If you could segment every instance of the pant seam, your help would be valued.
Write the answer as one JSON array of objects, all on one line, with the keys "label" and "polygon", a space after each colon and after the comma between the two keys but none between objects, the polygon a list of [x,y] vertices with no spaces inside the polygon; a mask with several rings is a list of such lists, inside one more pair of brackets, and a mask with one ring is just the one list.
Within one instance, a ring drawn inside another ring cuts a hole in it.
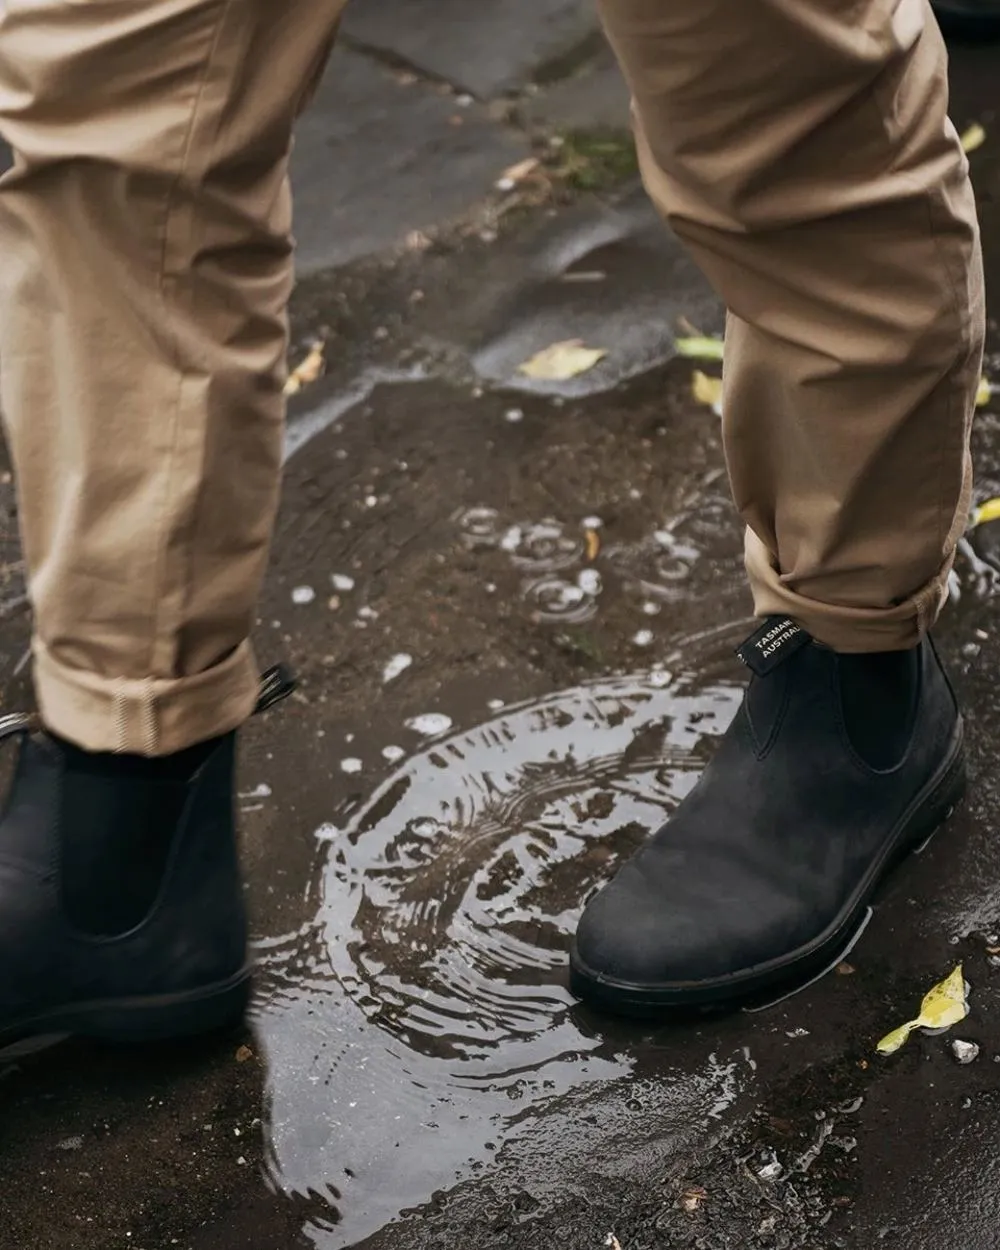
[{"label": "pant seam", "polygon": [[[922,203],[927,225],[927,237],[937,258],[944,287],[950,297],[947,301],[957,340],[967,342],[971,314],[963,318],[958,290],[948,257],[941,244],[940,233],[935,225],[936,209],[940,202],[940,192],[932,188],[922,190],[907,172],[903,176]],[[947,461],[946,446],[954,428],[956,411],[956,388],[950,387],[946,392],[944,428],[938,441],[934,469],[936,507],[938,570],[947,556],[946,548],[955,517],[945,517],[944,473]],[[932,593],[929,585],[914,593],[918,627],[921,635],[929,630],[929,618],[936,616],[936,610],[930,607]],[[884,136],[894,151],[889,124],[890,110],[884,105],[882,82],[877,80],[873,85],[871,94],[880,116]],[[907,62],[916,56],[931,29],[927,24],[905,55]],[[949,369],[937,380],[937,387],[954,371],[958,362],[956,356]],[[898,161],[893,160],[892,168],[898,172]],[[964,440],[965,418],[963,414],[962,427]],[[957,134],[953,141],[958,148]],[[925,616],[924,606],[930,610]]]},{"label": "pant seam", "polygon": [[[166,578],[167,548],[165,524],[178,470],[178,444],[182,423],[181,418],[187,377],[178,335],[174,332],[171,337],[173,359],[171,363],[177,374],[176,402],[173,410],[170,436],[169,463],[156,526],[155,570],[153,581],[154,600],[153,627],[150,640],[147,672],[155,674],[158,644],[161,637],[165,607],[163,588]],[[233,0],[225,0],[208,39],[203,68],[193,95],[179,166],[168,193],[164,215],[159,281],[159,292],[162,304],[168,305],[166,286],[168,281],[177,282],[172,268],[168,263],[171,240],[171,226],[176,218],[178,202],[178,190],[189,167],[198,116],[218,48],[222,29],[233,6]],[[171,658],[171,673],[177,660],[176,652]]]}]

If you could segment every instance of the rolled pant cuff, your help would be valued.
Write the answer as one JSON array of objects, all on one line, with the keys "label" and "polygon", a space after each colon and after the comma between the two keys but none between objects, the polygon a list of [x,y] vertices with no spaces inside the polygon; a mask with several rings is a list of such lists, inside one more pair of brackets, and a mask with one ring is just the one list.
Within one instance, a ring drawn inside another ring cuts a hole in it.
[{"label": "rolled pant cuff", "polygon": [[241,725],[252,713],[259,691],[259,678],[251,644],[244,642],[221,663],[204,672],[180,679],[111,679],[63,666],[37,638],[33,643],[35,686],[42,722],[56,734],[89,751],[131,752],[148,756],[163,756],[221,735]]},{"label": "rolled pant cuff", "polygon": [[953,560],[948,560],[933,579],[901,603],[884,608],[862,608],[843,606],[805,597],[797,593],[784,583],[768,549],[751,530],[746,533],[746,566],[754,598],[755,614],[760,617],[778,615],[791,617],[815,639],[836,651],[847,653],[864,653],[908,649],[917,645],[934,624],[947,596],[947,581]]}]

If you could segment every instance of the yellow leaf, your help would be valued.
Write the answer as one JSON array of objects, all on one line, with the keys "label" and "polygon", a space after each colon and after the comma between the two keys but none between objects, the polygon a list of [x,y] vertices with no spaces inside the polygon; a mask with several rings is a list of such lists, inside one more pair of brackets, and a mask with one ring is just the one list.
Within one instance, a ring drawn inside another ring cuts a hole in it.
[{"label": "yellow leaf", "polygon": [[559,381],[571,378],[589,370],[608,354],[606,350],[585,347],[582,340],[574,339],[555,343],[535,354],[530,360],[519,366],[520,373],[537,380]]},{"label": "yellow leaf", "polygon": [[1000,519],[1000,498],[995,497],[981,503],[973,509],[970,524],[972,528],[988,522]]},{"label": "yellow leaf", "polygon": [[981,407],[985,406],[989,403],[993,393],[993,387],[987,378],[983,376],[980,381],[976,392],[975,401],[976,406]]},{"label": "yellow leaf", "polygon": [[911,1033],[916,1026],[916,1021],[912,1021],[898,1027],[880,1040],[877,1046],[878,1053],[889,1056],[899,1050],[908,1039]]},{"label": "yellow leaf", "polygon": [[881,1040],[877,1046],[878,1053],[885,1055],[892,1054],[902,1046],[914,1030],[919,1028],[938,1030],[947,1029],[965,1018],[969,1011],[962,965],[960,964],[941,982],[928,991],[922,1000],[920,1013],[918,1017],[894,1030]]},{"label": "yellow leaf", "polygon": [[323,341],[316,341],[305,358],[290,374],[284,387],[284,395],[289,396],[296,394],[306,386],[316,381],[323,373],[325,366],[325,352],[326,346]]},{"label": "yellow leaf", "polygon": [[723,361],[723,340],[707,336],[678,337],[675,341],[675,347],[679,355],[689,358],[710,361]]},{"label": "yellow leaf", "polygon": [[600,549],[600,537],[598,532],[592,528],[585,531],[586,549],[586,557],[588,561],[593,562],[599,553]]},{"label": "yellow leaf", "polygon": [[938,1029],[951,1027],[965,1018],[969,1011],[962,965],[960,963],[946,979],[928,991],[921,1004],[920,1027]]},{"label": "yellow leaf", "polygon": [[722,379],[707,375],[699,370],[695,370],[692,375],[692,392],[694,397],[698,402],[710,407],[716,414],[721,416],[722,396]]},{"label": "yellow leaf", "polygon": [[987,137],[986,132],[982,125],[978,123],[974,123],[961,135],[961,144],[964,151],[968,154],[973,152],[983,145]]}]

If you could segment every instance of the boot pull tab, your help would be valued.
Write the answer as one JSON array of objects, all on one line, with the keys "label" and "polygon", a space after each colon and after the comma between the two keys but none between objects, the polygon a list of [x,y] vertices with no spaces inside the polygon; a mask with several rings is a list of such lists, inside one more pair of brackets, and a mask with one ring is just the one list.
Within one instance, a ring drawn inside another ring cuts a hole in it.
[{"label": "boot pull tab", "polygon": [[[286,664],[278,664],[262,673],[258,699],[254,709],[254,715],[262,713],[289,696],[297,687],[298,683],[292,670]],[[0,736],[2,736],[2,721],[0,721]]]},{"label": "boot pull tab", "polygon": [[812,641],[810,635],[791,618],[772,616],[736,650],[736,656],[759,678],[765,677],[782,663]]}]

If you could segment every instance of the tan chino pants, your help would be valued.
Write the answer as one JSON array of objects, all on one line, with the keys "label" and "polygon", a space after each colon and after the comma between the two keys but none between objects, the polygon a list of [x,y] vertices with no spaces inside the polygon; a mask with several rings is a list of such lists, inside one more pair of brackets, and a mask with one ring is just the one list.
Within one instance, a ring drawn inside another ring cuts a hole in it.
[{"label": "tan chino pants", "polygon": [[[17,155],[0,188],[0,396],[15,464],[35,621],[35,677],[42,714],[53,730],[89,749],[166,753],[238,726],[253,705],[257,681],[248,636],[267,555],[280,475],[286,319],[292,267],[287,162],[293,122],[321,68],[344,0],[0,0],[0,128]],[[982,274],[966,163],[946,114],[945,51],[924,0],[603,0],[603,17],[633,90],[647,188],[729,305],[724,437],[736,501],[748,525],[748,565],[758,613],[788,612],[830,645],[851,651],[909,647],[933,621],[969,500],[968,432],[983,337]]]}]

